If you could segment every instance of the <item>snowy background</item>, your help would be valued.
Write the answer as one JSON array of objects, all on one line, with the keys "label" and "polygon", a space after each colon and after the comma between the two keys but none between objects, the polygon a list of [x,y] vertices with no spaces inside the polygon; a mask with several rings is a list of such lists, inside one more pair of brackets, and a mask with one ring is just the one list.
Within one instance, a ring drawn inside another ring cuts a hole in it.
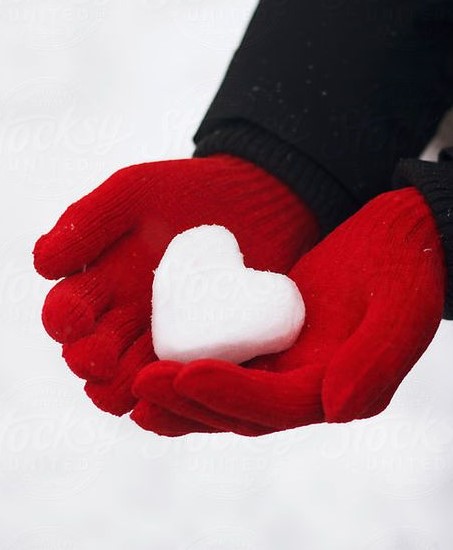
[{"label": "snowy background", "polygon": [[[5,550],[267,550],[445,550],[453,547],[451,512],[453,505],[453,323],[443,323],[428,351],[406,379],[386,412],[375,418],[346,425],[305,428],[256,439],[228,435],[193,435],[178,439],[163,438],[142,431],[126,417],[119,420],[98,411],[84,395],[81,381],[70,373],[60,356],[60,348],[45,335],[40,322],[40,308],[49,285],[33,272],[30,253],[35,239],[52,225],[64,208],[122,166],[143,161],[189,156],[192,151],[191,137],[218,85],[232,53],[255,6],[257,0],[138,0],[128,3],[117,0],[0,0],[0,184],[2,191],[0,207],[0,549]],[[430,147],[426,156],[434,156],[439,138]]]}]

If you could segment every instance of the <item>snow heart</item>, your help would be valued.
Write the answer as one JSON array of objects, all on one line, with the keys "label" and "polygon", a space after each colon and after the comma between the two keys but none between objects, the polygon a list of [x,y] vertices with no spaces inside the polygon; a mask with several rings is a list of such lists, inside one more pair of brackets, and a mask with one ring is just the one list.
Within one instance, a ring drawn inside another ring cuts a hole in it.
[{"label": "snow heart", "polygon": [[221,225],[201,225],[178,234],[170,243],[154,273],[152,296],[152,336],[155,353],[161,359],[168,359],[186,362],[202,358],[215,358],[240,363],[259,355],[280,352],[292,346],[297,338],[305,320],[305,305],[295,282],[282,274],[260,271],[245,267],[239,246],[233,234]]}]

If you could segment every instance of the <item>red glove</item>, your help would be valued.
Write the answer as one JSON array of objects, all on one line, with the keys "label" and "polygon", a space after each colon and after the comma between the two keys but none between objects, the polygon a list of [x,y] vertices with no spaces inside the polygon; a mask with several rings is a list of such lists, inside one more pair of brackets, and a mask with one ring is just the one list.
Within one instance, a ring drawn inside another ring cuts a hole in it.
[{"label": "red glove", "polygon": [[140,399],[132,414],[133,419],[144,428],[166,435],[180,435],[189,431],[186,426],[159,415],[156,406],[165,406],[178,415],[213,426],[213,431],[222,430],[254,435],[320,422],[344,422],[377,414],[387,406],[398,386],[432,340],[442,316],[445,293],[446,273],[444,254],[433,216],[422,195],[413,187],[380,195],[365,206],[301,259],[288,274],[298,285],[306,304],[306,323],[295,345],[285,352],[256,358],[241,366],[222,361],[205,359],[183,364],[171,361],[154,362],[140,372],[134,385],[134,392]]},{"label": "red glove", "polygon": [[[57,341],[63,343],[63,354],[70,368],[79,376],[87,380],[86,391],[100,409],[119,415],[132,409],[137,400],[131,393],[131,385],[138,371],[146,364],[157,359],[153,352],[150,331],[151,294],[153,273],[170,241],[179,233],[189,228],[203,224],[221,224],[231,230],[237,238],[247,264],[256,268],[284,272],[317,240],[318,230],[314,217],[289,188],[253,164],[228,155],[217,155],[207,158],[151,163],[128,167],[116,173],[94,191],[68,208],[51,231],[37,242],[34,252],[36,270],[49,280],[64,277],[50,292],[46,299],[43,311],[43,322],[48,333]],[[167,422],[179,423],[189,430],[205,428],[194,422],[177,417],[156,408],[154,412]]]}]

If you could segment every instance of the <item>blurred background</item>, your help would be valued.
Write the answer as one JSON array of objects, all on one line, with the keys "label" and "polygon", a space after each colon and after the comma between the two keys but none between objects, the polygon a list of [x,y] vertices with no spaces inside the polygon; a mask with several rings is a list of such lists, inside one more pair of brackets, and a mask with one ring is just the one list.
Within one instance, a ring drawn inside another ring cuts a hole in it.
[{"label": "blurred background", "polygon": [[[5,550],[174,550],[443,550],[453,548],[451,513],[453,502],[453,323],[443,322],[428,351],[405,380],[387,410],[376,418],[343,425],[309,427],[253,439],[228,434],[187,436],[173,440],[142,431],[126,417],[119,420],[97,410],[83,392],[83,384],[65,367],[60,348],[45,335],[40,320],[40,309],[49,285],[33,272],[31,252],[35,238],[48,230],[63,210],[123,165],[192,155],[191,138],[219,84],[229,60],[256,5],[256,0],[138,0],[128,3],[117,0],[0,0],[0,323],[0,549]],[[423,154],[433,159],[442,143],[453,140],[452,124],[447,121]]]}]

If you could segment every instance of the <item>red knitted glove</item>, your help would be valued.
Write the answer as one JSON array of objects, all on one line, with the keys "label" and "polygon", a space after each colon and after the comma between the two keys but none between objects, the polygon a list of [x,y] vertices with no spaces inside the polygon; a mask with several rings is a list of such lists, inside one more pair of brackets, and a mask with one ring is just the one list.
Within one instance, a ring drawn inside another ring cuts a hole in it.
[{"label": "red knitted glove", "polygon": [[[49,280],[64,277],[50,292],[46,299],[43,311],[43,322],[48,333],[57,341],[63,343],[63,355],[73,372],[87,380],[85,390],[99,408],[117,414],[130,411],[136,401],[131,392],[131,384],[138,371],[146,364],[157,359],[152,350],[150,319],[152,281],[153,273],[170,241],[180,232],[201,224],[222,224],[234,233],[244,254],[246,263],[256,268],[284,272],[316,241],[318,230],[314,218],[293,192],[275,178],[251,163],[228,155],[217,155],[207,158],[148,163],[121,169],[94,191],[68,208],[51,231],[37,242],[34,252],[36,270]],[[168,413],[156,410],[166,421],[181,422],[189,429],[201,428],[196,423],[174,417]]]},{"label": "red knitted glove", "polygon": [[218,360],[198,360],[184,365],[173,361],[155,362],[143,369],[136,379],[133,391],[140,399],[132,414],[133,419],[144,428],[168,435],[188,433],[183,424],[169,422],[157,413],[156,405],[165,405],[175,413],[196,421],[210,423],[215,429],[254,435],[320,422],[344,422],[377,414],[387,406],[398,386],[432,340],[441,318],[445,294],[446,276],[443,250],[433,216],[422,195],[413,187],[380,195],[365,206],[301,259],[288,274],[298,285],[306,304],[307,316],[305,325],[296,344],[286,352],[253,359],[241,366]]}]

